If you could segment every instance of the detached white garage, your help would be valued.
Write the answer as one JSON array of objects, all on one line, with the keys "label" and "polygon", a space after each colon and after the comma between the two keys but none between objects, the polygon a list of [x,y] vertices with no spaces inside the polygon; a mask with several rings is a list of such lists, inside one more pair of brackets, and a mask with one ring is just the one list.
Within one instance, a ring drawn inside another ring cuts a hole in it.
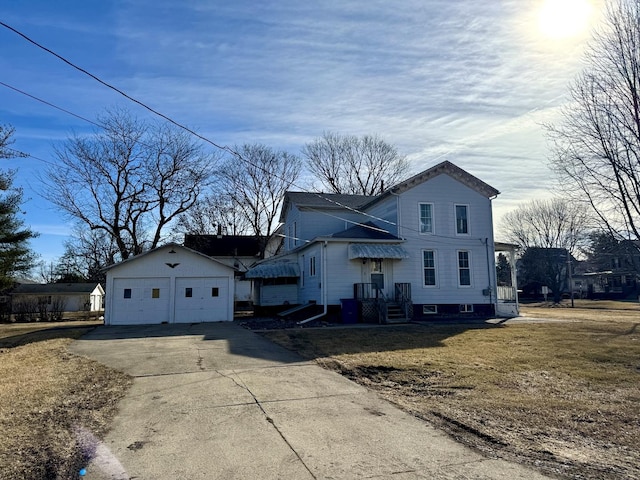
[{"label": "detached white garage", "polygon": [[134,257],[108,268],[106,282],[105,325],[124,325],[174,323],[195,323],[233,320],[234,290],[234,269],[212,258],[178,244],[172,243]]}]

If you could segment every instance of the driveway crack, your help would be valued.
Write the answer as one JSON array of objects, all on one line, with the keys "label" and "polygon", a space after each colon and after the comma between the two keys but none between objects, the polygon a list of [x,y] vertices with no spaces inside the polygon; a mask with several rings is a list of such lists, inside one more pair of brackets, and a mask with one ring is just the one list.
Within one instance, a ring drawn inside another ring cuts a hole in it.
[{"label": "driveway crack", "polygon": [[270,423],[288,447],[298,459],[314,480],[317,480],[317,478],[293,446],[288,440],[272,418],[268,414],[260,402],[246,384],[240,380],[240,382],[233,377],[216,370],[216,372],[222,376],[231,380],[239,387],[245,389],[251,396],[258,407],[264,415],[268,423]]}]

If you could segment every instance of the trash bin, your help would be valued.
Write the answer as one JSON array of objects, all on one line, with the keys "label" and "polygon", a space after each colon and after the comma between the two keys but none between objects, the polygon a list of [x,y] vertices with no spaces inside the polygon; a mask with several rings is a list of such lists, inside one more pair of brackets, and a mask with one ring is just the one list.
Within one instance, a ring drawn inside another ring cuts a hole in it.
[{"label": "trash bin", "polygon": [[358,301],[355,299],[341,299],[341,318],[343,324],[354,324],[358,322]]}]

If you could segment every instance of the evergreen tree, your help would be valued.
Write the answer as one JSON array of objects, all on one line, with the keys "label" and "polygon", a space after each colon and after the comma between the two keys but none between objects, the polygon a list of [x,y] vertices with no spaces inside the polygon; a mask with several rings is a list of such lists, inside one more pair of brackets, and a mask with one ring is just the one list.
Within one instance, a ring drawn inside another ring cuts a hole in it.
[{"label": "evergreen tree", "polygon": [[[19,217],[21,204],[23,199],[21,190],[13,186],[15,171],[8,170],[0,172],[0,290],[11,286],[17,274],[26,273],[34,266],[35,256],[29,247],[28,241],[37,235],[26,227]],[[0,126],[0,158],[12,158],[24,155],[8,147],[11,143],[12,127]]]}]

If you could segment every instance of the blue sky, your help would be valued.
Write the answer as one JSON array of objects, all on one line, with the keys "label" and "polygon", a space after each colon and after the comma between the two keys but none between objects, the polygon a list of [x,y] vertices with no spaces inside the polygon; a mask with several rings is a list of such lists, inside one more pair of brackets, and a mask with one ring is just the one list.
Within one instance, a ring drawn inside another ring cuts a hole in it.
[{"label": "blue sky", "polygon": [[[547,167],[548,149],[541,124],[559,120],[559,108],[568,101],[567,86],[580,71],[589,28],[597,24],[603,9],[602,0],[553,0],[566,9],[542,16],[546,0],[413,0],[397,2],[366,0],[291,1],[151,0],[83,1],[15,0],[2,7],[1,20],[122,90],[219,144],[263,143],[295,153],[307,142],[328,131],[350,134],[378,134],[408,157],[416,172],[448,159],[503,192],[493,203],[496,227],[504,213],[533,198],[548,196],[554,180]],[[32,154],[32,158],[4,161],[0,168],[18,168],[17,184],[25,190],[25,222],[41,234],[32,246],[47,262],[62,254],[71,223],[41,197],[38,176],[54,158],[52,146],[65,140],[71,132],[90,132],[93,126],[0,85],[0,123],[16,127],[14,148]],[[125,106],[141,118],[150,118],[150,114],[0,26],[0,81],[92,120],[108,107]]]}]

